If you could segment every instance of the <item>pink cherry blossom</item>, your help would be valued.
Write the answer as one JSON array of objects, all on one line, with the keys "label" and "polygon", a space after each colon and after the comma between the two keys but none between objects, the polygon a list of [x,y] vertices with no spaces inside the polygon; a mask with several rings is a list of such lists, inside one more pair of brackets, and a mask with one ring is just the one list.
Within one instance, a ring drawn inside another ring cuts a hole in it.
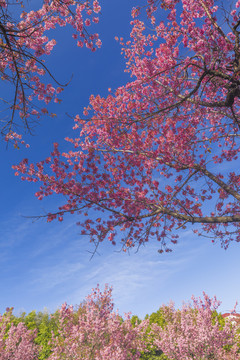
[{"label": "pink cherry blossom", "polygon": [[9,360],[7,359],[16,360],[38,360],[38,348],[36,344],[34,344],[34,339],[36,335],[36,332],[27,329],[25,325],[21,322],[16,326],[11,322],[12,309],[8,309],[4,315],[0,315],[0,360]]},{"label": "pink cherry blossom", "polygon": [[113,303],[111,297],[112,289],[106,285],[103,292],[101,292],[98,285],[87,298],[82,307],[75,314],[72,306],[67,306],[67,303],[63,304],[60,313],[60,325],[58,335],[53,335],[52,342],[53,353],[50,356],[48,360],[73,359],[116,360],[125,360],[127,359],[136,360],[140,358],[140,352],[144,350],[145,346],[143,340],[148,322],[144,321],[139,325],[135,327],[131,326],[130,314],[127,314],[123,322],[117,312],[113,312]]},{"label": "pink cherry blossom", "polygon": [[[77,137],[65,139],[72,144],[72,149],[66,153],[56,145],[51,155],[51,163],[42,162],[35,165],[27,165],[25,161],[14,167],[25,181],[40,181],[40,188],[36,195],[39,199],[55,194],[61,194],[66,199],[55,213],[47,216],[49,222],[59,215],[64,217],[67,212],[80,214],[78,224],[96,246],[106,239],[113,244],[120,243],[124,251],[156,239],[159,243],[159,252],[171,251],[171,245],[177,243],[180,231],[188,226],[198,233],[217,241],[226,249],[232,241],[240,242],[240,176],[239,172],[240,84],[239,20],[235,12],[223,12],[214,0],[164,0],[160,2],[150,0],[147,9],[152,28],[140,10],[134,10],[132,15],[130,39],[125,43],[119,39],[126,62],[126,71],[131,77],[131,81],[111,92],[107,97],[91,96],[89,105],[84,110],[87,120],[76,115],[74,127]],[[36,95],[48,100],[54,95],[35,77],[33,81],[38,90]],[[229,16],[223,26],[223,16]],[[94,221],[101,216],[101,221]],[[95,1],[92,8],[97,6]]]},{"label": "pink cherry blossom", "polygon": [[152,333],[154,340],[154,344],[166,354],[171,359],[181,360],[184,359],[215,359],[222,360],[239,359],[238,348],[236,345],[236,326],[227,321],[224,327],[219,323],[217,316],[213,317],[214,312],[219,307],[220,303],[215,297],[211,299],[203,292],[203,299],[192,297],[192,304],[184,304],[181,310],[175,310],[173,302],[168,306],[161,307],[162,313],[166,321],[164,328],[156,324],[152,324]]}]

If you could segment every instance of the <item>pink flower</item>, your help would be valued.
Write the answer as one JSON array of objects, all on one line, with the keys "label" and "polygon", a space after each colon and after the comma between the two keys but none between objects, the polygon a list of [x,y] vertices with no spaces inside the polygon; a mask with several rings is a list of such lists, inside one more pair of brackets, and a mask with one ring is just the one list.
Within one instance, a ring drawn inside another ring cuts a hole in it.
[{"label": "pink flower", "polygon": [[86,19],[85,21],[85,25],[88,26],[92,25],[91,24],[90,19]]},{"label": "pink flower", "polygon": [[96,42],[97,47],[100,48],[102,44],[101,40],[99,38]]}]

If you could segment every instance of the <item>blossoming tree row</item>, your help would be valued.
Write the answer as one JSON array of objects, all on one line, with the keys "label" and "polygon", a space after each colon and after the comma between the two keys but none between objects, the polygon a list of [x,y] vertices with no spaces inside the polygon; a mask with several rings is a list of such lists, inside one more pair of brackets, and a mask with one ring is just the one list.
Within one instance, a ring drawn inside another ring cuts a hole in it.
[{"label": "blossoming tree row", "polygon": [[218,360],[233,359],[239,359],[239,336],[237,324],[233,324],[227,320],[224,324],[216,314],[216,310],[221,303],[215,298],[210,298],[203,292],[203,298],[192,297],[192,303],[183,305],[181,310],[176,309],[172,303],[160,307],[162,324],[152,323],[147,319],[134,323],[127,313],[124,320],[117,312],[113,311],[112,290],[106,285],[102,292],[98,285],[79,307],[75,309],[65,303],[57,313],[56,321],[57,327],[52,333],[49,343],[49,354],[43,358],[43,342],[36,341],[37,337],[37,330],[32,327],[32,320],[28,323],[23,321],[16,322],[16,318],[12,315],[12,309],[8,309],[5,314],[0,317],[0,360],[30,360],[41,359],[58,360],[62,359],[69,360],[73,359],[116,360],[128,360],[147,359],[149,351],[153,349],[156,354],[160,352],[159,359],[167,358],[171,360],[200,359],[213,359]]}]

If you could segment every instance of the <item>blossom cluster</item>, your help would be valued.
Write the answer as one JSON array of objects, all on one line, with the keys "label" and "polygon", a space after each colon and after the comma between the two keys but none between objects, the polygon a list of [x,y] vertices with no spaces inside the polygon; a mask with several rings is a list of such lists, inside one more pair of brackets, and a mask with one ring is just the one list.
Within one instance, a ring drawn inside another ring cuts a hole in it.
[{"label": "blossom cluster", "polygon": [[10,107],[12,111],[10,118],[6,121],[6,125],[2,131],[6,134],[13,132],[14,122],[17,111],[27,130],[30,125],[29,118],[38,118],[49,111],[44,107],[38,109],[35,105],[34,100],[44,101],[46,105],[52,100],[57,103],[61,102],[59,95],[63,90],[63,86],[56,86],[41,79],[45,75],[53,81],[53,83],[58,83],[45,64],[46,55],[50,55],[56,43],[56,39],[49,39],[46,33],[50,30],[54,30],[58,26],[63,27],[69,25],[73,28],[73,38],[77,40],[77,45],[81,47],[85,46],[93,51],[102,45],[97,33],[92,34],[85,28],[91,24],[91,18],[93,23],[98,23],[99,19],[98,15],[101,9],[99,2],[95,0],[93,2],[85,1],[64,0],[60,1],[54,0],[46,0],[39,10],[23,11],[20,16],[20,21],[9,18],[9,14],[11,4],[4,1],[0,4],[2,12],[1,19],[0,44],[0,65],[1,79],[13,85],[14,100]]}]

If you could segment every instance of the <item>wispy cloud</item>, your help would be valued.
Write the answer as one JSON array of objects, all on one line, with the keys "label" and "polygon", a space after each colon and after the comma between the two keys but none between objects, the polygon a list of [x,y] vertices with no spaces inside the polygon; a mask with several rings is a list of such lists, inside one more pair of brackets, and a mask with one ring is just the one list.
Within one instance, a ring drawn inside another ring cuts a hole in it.
[{"label": "wispy cloud", "polygon": [[54,289],[57,285],[63,285],[67,282],[71,281],[71,282],[75,279],[75,275],[81,271],[85,267],[79,263],[72,263],[65,260],[60,263],[61,264],[48,265],[44,268],[36,268],[31,271],[32,275],[31,286],[37,285],[39,290],[49,291]]},{"label": "wispy cloud", "polygon": [[[169,257],[164,259],[157,252],[157,246],[149,245],[148,249],[144,249],[137,254],[128,255],[121,253],[106,252],[102,255],[94,258],[89,263],[89,258],[84,254],[80,255],[77,263],[75,257],[73,262],[73,252],[69,250],[64,261],[57,265],[39,270],[33,277],[39,280],[34,281],[39,291],[45,290],[45,286],[52,286],[52,290],[60,285],[66,291],[61,291],[58,302],[55,301],[55,307],[60,305],[60,299],[69,303],[78,304],[91,290],[98,282],[102,288],[106,282],[113,287],[113,295],[116,306],[122,313],[130,310],[137,312],[143,316],[145,310],[141,310],[144,297],[148,303],[152,297],[153,292],[160,293],[161,289],[165,288],[169,280],[174,274],[181,273],[189,262],[193,262],[193,255],[197,253],[192,251],[185,252],[185,256],[178,256],[174,259]],[[75,253],[77,253],[77,241],[75,244]],[[70,283],[66,284],[69,279]]]}]

